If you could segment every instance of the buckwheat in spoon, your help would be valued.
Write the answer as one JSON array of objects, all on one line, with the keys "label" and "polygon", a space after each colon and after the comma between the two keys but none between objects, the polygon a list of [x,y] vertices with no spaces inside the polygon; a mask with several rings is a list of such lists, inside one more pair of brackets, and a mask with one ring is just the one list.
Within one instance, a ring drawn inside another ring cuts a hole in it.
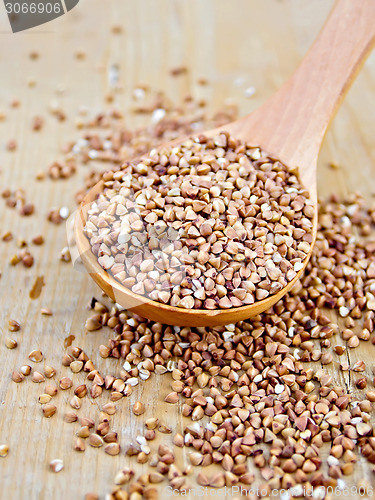
[{"label": "buckwheat in spoon", "polygon": [[116,302],[144,317],[164,323],[182,326],[210,326],[233,323],[256,315],[269,308],[291,289],[306,267],[316,237],[317,223],[316,168],[320,146],[329,123],[375,41],[375,0],[339,0],[320,34],[295,73],[277,93],[255,112],[225,126],[185,140],[164,145],[142,157],[125,163],[119,171],[105,173],[102,180],[87,195],[81,205],[75,221],[76,244],[84,265],[97,284]]}]

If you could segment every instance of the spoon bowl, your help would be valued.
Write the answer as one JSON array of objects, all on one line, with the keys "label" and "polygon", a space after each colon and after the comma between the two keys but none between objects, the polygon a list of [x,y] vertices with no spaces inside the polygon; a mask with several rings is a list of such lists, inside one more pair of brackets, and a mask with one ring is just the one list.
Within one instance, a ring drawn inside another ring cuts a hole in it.
[{"label": "spoon bowl", "polygon": [[[330,121],[375,42],[375,0],[363,0],[357,3],[350,0],[339,0],[319,36],[296,71],[280,90],[261,107],[250,115],[223,126],[203,133],[209,137],[224,131],[236,139],[240,139],[258,146],[271,157],[279,160],[290,168],[298,167],[300,182],[308,190],[311,199],[315,204],[312,237],[314,244],[317,231],[317,207],[316,174],[317,160],[322,141]],[[75,219],[75,236],[77,248],[83,263],[92,278],[106,294],[123,307],[143,317],[163,323],[181,326],[212,326],[229,324],[253,317],[267,310],[280,300],[292,288],[303,273],[313,250],[313,244],[304,262],[303,267],[285,287],[275,294],[249,305],[227,309],[208,310],[204,309],[186,309],[167,305],[137,294],[125,287],[101,267],[91,249],[89,241],[83,232],[90,204],[104,191],[104,182],[100,181],[87,193],[80,206]],[[179,140],[167,145],[175,145],[183,141]]]},{"label": "spoon bowl", "polygon": [[[253,304],[225,309],[208,310],[204,309],[186,309],[167,305],[137,294],[125,287],[99,265],[97,258],[91,250],[90,243],[84,233],[84,228],[87,218],[87,213],[92,202],[96,200],[99,194],[103,192],[105,182],[99,181],[85,196],[75,217],[75,238],[78,252],[85,267],[92,278],[107,295],[123,307],[131,310],[141,316],[156,321],[172,325],[185,326],[213,326],[234,323],[257,315],[268,309],[281,299],[294,285],[303,273],[311,254],[313,245],[304,262],[304,266],[288,284],[279,292]],[[313,244],[315,242],[317,224],[315,215],[313,226]],[[215,129],[215,133],[226,128],[222,127],[221,129]]]}]

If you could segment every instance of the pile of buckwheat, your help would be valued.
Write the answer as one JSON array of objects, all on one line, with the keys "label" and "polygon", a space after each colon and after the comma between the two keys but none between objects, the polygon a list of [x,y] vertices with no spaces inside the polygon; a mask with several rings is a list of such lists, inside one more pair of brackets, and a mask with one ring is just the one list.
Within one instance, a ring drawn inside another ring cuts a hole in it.
[{"label": "pile of buckwheat", "polygon": [[254,303],[282,290],[303,267],[313,239],[312,231],[315,209],[308,192],[301,185],[296,171],[292,171],[257,148],[236,139],[224,132],[212,138],[200,135],[177,146],[154,150],[140,160],[127,162],[119,171],[104,173],[105,190],[89,208],[85,231],[100,265],[133,292],[163,303],[184,308],[209,309],[238,307]]}]

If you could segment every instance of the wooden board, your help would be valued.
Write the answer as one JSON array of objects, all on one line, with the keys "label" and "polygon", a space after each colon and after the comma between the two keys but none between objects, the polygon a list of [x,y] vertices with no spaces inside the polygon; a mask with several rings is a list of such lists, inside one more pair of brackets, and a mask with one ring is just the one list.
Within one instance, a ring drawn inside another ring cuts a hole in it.
[{"label": "wooden board", "polygon": [[[51,419],[43,419],[37,399],[44,387],[29,382],[16,385],[10,379],[10,372],[28,361],[27,356],[31,350],[40,348],[46,356],[46,363],[60,369],[65,337],[75,335],[75,343],[86,350],[103,368],[113,370],[114,360],[98,360],[97,347],[107,339],[109,331],[105,329],[95,333],[85,333],[86,305],[93,295],[99,297],[100,293],[89,277],[57,259],[65,242],[65,228],[47,223],[45,215],[52,206],[74,206],[73,194],[81,184],[78,175],[64,182],[35,182],[35,171],[45,168],[60,155],[60,149],[66,142],[79,136],[73,125],[79,107],[83,105],[97,111],[104,108],[104,96],[109,93],[108,72],[112,64],[118,65],[122,90],[116,95],[116,104],[126,111],[131,103],[131,90],[140,83],[148,83],[179,101],[188,93],[209,100],[209,110],[218,110],[225,100],[237,103],[242,115],[248,113],[270,96],[293,70],[316,35],[332,4],[332,0],[205,0],[178,1],[174,0],[81,0],[78,6],[62,18],[25,33],[11,34],[4,10],[0,6],[0,113],[7,115],[0,123],[0,188],[24,188],[28,200],[37,204],[37,214],[29,218],[21,218],[0,199],[0,235],[11,229],[16,238],[30,239],[40,233],[48,235],[46,244],[34,249],[36,264],[28,270],[9,266],[9,259],[17,251],[16,240],[8,243],[0,242],[0,325],[1,331],[0,444],[7,443],[10,448],[8,456],[0,459],[0,499],[78,499],[91,490],[103,496],[111,490],[115,472],[131,461],[122,454],[114,458],[88,446],[82,455],[71,450],[75,427],[62,421],[70,394],[61,391],[57,398],[58,413]],[[373,177],[375,156],[374,128],[375,55],[373,53],[347,97],[327,136],[320,156],[318,177],[319,195],[357,190],[371,197],[375,190]],[[156,377],[136,389],[131,398],[121,400],[121,410],[113,417],[114,427],[120,432],[123,448],[142,430],[144,419],[155,415],[175,429],[181,428],[180,408],[162,403],[162,397],[167,391],[167,382]],[[4,345],[9,318],[18,320],[22,325],[21,331],[11,335],[19,341],[18,349],[10,351]],[[365,359],[370,376],[375,347],[364,344],[352,353],[351,361]],[[29,292],[36,277],[43,274],[46,284],[39,299],[30,301]],[[142,398],[148,409],[145,415],[134,419],[130,411],[131,403]],[[48,110],[55,101],[63,107],[68,119],[60,123]],[[49,460],[62,458],[66,467],[60,474],[53,474],[48,469]],[[86,400],[80,413],[96,414],[101,400]],[[46,121],[42,132],[31,131],[31,122],[34,115],[42,115]],[[169,69],[183,65],[190,71],[177,79],[171,78]],[[362,461],[355,477],[371,477],[371,468]],[[6,151],[5,144],[15,138],[20,146],[14,153]],[[335,366],[328,368],[339,385],[345,382]],[[252,85],[257,90],[251,100],[245,97],[244,90]],[[40,307],[49,307],[55,312],[52,317],[41,316]],[[203,88],[196,83],[199,77],[206,77],[211,84]],[[113,34],[111,27],[122,25],[123,34]],[[187,454],[181,451],[178,464],[187,463]],[[129,115],[128,124],[140,123],[140,118]],[[28,57],[32,50],[41,54],[35,61]],[[83,60],[75,58],[77,50],[87,54]],[[19,107],[10,107],[13,99],[21,101]],[[330,162],[340,165],[338,170],[328,168]],[[137,472],[147,471],[147,466],[137,466]]]}]

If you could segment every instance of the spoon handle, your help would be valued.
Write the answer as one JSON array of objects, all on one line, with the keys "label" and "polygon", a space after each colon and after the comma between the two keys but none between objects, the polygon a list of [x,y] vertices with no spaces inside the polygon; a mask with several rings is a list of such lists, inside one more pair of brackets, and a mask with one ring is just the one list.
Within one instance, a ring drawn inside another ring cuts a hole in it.
[{"label": "spoon handle", "polygon": [[375,0],[339,0],[334,8],[315,42],[309,50],[298,68],[292,76],[277,93],[255,112],[241,120],[244,128],[248,127],[256,131],[256,138],[261,146],[265,144],[269,153],[277,152],[278,158],[291,166],[298,165],[303,172],[304,181],[309,170],[308,179],[314,187],[316,183],[316,161],[326,129],[350,86],[375,43]]}]

